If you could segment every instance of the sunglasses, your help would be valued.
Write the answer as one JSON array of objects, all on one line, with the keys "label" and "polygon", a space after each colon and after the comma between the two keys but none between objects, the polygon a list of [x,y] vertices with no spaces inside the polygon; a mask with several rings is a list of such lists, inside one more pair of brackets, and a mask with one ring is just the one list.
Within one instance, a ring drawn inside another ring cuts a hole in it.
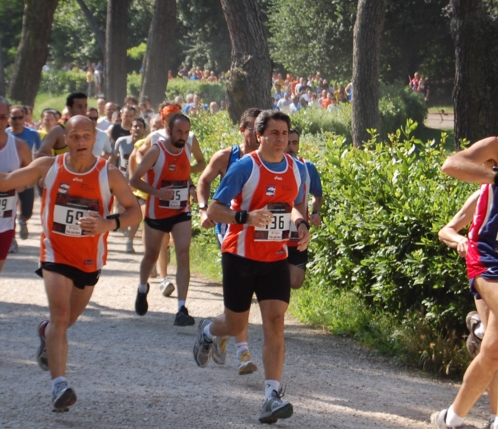
[{"label": "sunglasses", "polygon": [[25,117],[23,116],[14,116],[9,118],[12,120],[21,120]]},{"label": "sunglasses", "polygon": [[89,116],[88,118],[93,121],[97,121],[98,119],[98,117],[91,117]]}]

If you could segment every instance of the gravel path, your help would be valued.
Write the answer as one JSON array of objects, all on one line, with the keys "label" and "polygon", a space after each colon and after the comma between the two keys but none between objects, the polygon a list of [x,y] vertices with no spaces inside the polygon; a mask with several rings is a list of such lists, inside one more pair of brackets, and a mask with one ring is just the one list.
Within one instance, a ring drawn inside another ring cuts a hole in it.
[{"label": "gravel path", "polygon": [[[36,214],[29,224],[30,238],[19,242],[20,253],[9,256],[0,279],[0,428],[203,428],[261,428],[257,420],[262,403],[264,378],[261,364],[262,330],[257,303],[251,313],[249,335],[253,356],[260,369],[252,375],[242,376],[237,375],[233,340],[228,347],[227,363],[223,368],[212,363],[202,370],[193,362],[192,351],[196,328],[173,328],[176,299],[161,297],[157,280],[152,280],[148,315],[139,318],[134,311],[138,264],[143,250],[136,239],[137,255],[124,254],[125,240],[121,234],[111,233],[109,240],[110,256],[88,308],[69,333],[68,379],[78,393],[78,403],[67,413],[51,413],[49,375],[38,368],[34,357],[38,342],[35,326],[48,314],[46,298],[42,282],[34,273],[38,261],[40,223]],[[459,385],[434,380],[399,367],[394,362],[358,345],[352,340],[335,337],[304,325],[288,316],[285,332],[287,351],[283,382],[287,388],[286,398],[293,403],[295,412],[291,419],[279,421],[274,427],[287,428],[430,428],[428,418],[432,411],[446,407],[451,403]],[[191,282],[187,307],[196,318],[217,315],[222,309],[221,286],[194,276]],[[467,420],[472,428],[483,428],[488,412],[488,400],[483,397]]]}]

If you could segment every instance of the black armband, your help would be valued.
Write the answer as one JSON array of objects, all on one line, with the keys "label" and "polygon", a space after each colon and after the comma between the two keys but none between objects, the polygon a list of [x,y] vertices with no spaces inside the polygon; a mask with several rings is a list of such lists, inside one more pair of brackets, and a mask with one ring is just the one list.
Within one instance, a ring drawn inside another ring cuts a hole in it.
[{"label": "black armband", "polygon": [[235,222],[238,224],[246,224],[248,219],[248,212],[245,210],[235,211]]},{"label": "black armband", "polygon": [[302,224],[304,224],[309,232],[310,229],[310,226],[308,222],[305,220],[301,218],[297,220],[295,224],[297,229]]},{"label": "black armband", "polygon": [[120,229],[120,214],[118,213],[114,214],[112,214],[108,216],[107,215],[107,219],[114,219],[116,223],[116,228],[112,231],[116,231]]},{"label": "black armband", "polygon": [[192,188],[196,189],[196,187],[192,182],[189,186],[189,189]]}]

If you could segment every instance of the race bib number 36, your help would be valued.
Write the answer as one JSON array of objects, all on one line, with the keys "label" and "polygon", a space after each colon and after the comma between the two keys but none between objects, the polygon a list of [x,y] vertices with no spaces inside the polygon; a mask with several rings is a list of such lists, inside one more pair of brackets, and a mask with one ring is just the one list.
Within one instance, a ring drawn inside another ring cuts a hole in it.
[{"label": "race bib number 36", "polygon": [[174,197],[170,200],[159,200],[159,207],[167,208],[172,209],[179,209],[187,207],[188,197],[188,181],[162,181],[161,187],[170,187],[173,192],[174,190]]},{"label": "race bib number 36", "polygon": [[71,236],[83,236],[84,234],[78,223],[79,219],[83,217],[88,217],[88,211],[99,212],[99,201],[85,198],[76,197],[68,195],[58,194],[56,199],[56,203],[54,206],[52,231],[55,233]]},{"label": "race bib number 36", "polygon": [[264,227],[255,227],[254,240],[257,241],[286,241],[289,239],[290,219],[292,207],[286,203],[269,203],[266,207],[267,210],[271,211],[273,215],[271,223]]},{"label": "race bib number 36", "polygon": [[15,206],[16,197],[15,194],[15,190],[11,190],[6,192],[0,192],[0,218],[11,218],[13,215],[13,210]]}]

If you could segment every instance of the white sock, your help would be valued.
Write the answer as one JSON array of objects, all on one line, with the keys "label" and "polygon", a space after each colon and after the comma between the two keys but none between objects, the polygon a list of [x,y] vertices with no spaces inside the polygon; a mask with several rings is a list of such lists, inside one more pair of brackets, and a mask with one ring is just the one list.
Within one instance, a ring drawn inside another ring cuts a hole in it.
[{"label": "white sock", "polygon": [[205,327],[203,331],[204,333],[204,337],[208,340],[212,342],[215,340],[216,336],[213,335],[210,330],[211,323]]},{"label": "white sock", "polygon": [[483,323],[481,322],[478,327],[474,331],[474,335],[481,339],[482,341],[485,331],[485,327]]},{"label": "white sock", "polygon": [[458,416],[454,411],[452,406],[451,405],[447,412],[445,422],[448,426],[453,427],[457,427],[462,426],[464,421],[462,417]]},{"label": "white sock", "polygon": [[54,389],[55,385],[61,382],[66,382],[67,384],[67,379],[65,377],[61,376],[60,376],[58,377],[57,377],[51,381],[52,385],[52,389]]},{"label": "white sock", "polygon": [[271,395],[273,391],[279,392],[280,390],[280,382],[275,380],[265,380],[265,399],[269,398]]},{"label": "white sock", "polygon": [[241,354],[248,350],[248,343],[246,342],[238,342],[240,343],[236,343],[236,347],[237,357],[240,357]]},{"label": "white sock", "polygon": [[178,300],[178,310],[180,310],[182,306],[185,306],[186,301],[184,300]]},{"label": "white sock", "polygon": [[148,288],[147,284],[143,285],[144,284],[139,284],[138,288],[138,292],[143,293],[147,293],[148,289]]}]

